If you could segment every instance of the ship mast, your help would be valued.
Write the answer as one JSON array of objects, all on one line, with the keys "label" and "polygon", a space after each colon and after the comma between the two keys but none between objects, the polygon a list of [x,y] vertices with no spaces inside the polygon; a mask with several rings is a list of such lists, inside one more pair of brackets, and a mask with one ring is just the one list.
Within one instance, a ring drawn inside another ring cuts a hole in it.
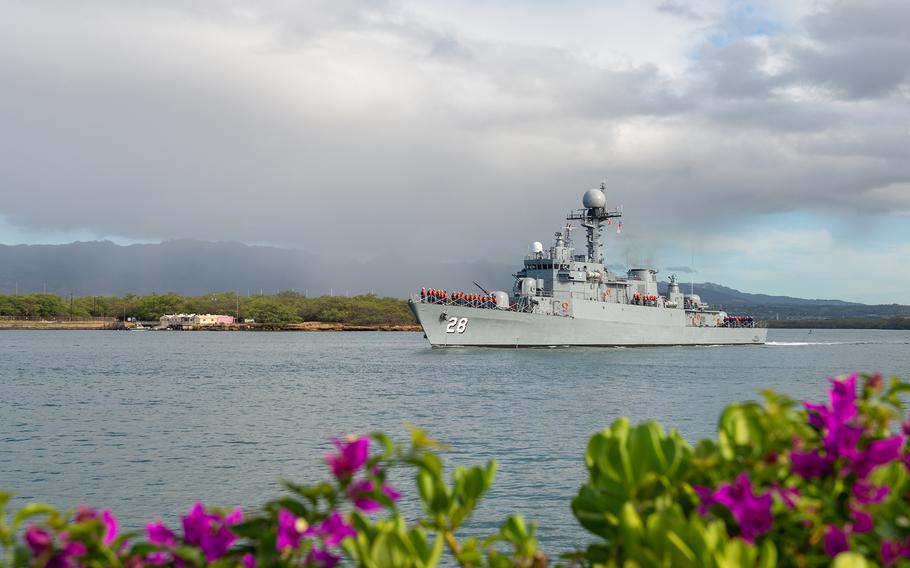
[{"label": "ship mast", "polygon": [[577,220],[586,231],[587,243],[587,262],[603,264],[604,260],[602,236],[606,225],[613,218],[618,218],[622,216],[620,209],[606,209],[605,183],[601,183],[600,188],[587,191],[583,197],[583,208],[570,212],[565,219],[569,221]]}]

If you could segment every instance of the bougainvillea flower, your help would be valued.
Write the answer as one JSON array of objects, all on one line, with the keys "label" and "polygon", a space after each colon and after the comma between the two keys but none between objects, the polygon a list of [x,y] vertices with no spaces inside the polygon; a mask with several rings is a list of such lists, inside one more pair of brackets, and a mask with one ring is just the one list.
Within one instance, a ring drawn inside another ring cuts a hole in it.
[{"label": "bougainvillea flower", "polygon": [[[277,550],[282,550],[291,548],[295,549],[299,547],[300,540],[307,528],[305,520],[298,517],[286,509],[280,509],[278,517],[278,524],[276,546]],[[301,520],[305,522],[300,523]]]},{"label": "bougainvillea flower", "polygon": [[80,523],[99,519],[105,528],[103,543],[108,546],[116,539],[119,529],[119,525],[117,520],[112,511],[108,509],[96,511],[83,504],[79,506],[73,520]]},{"label": "bougainvillea flower", "polygon": [[[184,530],[184,539],[189,544],[199,546],[203,551],[208,561],[212,562],[222,557],[236,540],[236,536],[228,529],[227,519],[213,513],[206,512],[202,503],[197,502],[191,509],[189,514],[181,519]],[[236,510],[228,517],[233,521],[237,521],[238,517],[242,519],[242,514]]]},{"label": "bougainvillea flower", "polygon": [[[368,513],[376,511],[382,508],[382,504],[374,498],[375,486],[374,482],[370,480],[362,480],[352,483],[348,488],[348,493],[350,498],[356,507],[363,511]],[[394,501],[399,499],[400,495],[396,490],[387,484],[382,484],[381,491],[389,500]]]},{"label": "bougainvillea flower", "polygon": [[840,423],[845,423],[856,416],[856,388],[857,374],[854,374],[842,380],[834,379],[829,379],[832,385],[829,395],[831,403],[831,409],[832,413]]},{"label": "bougainvillea flower", "polygon": [[242,558],[242,563],[245,568],[256,568],[257,566],[255,556],[251,553],[246,553]]},{"label": "bougainvillea flower", "polygon": [[710,488],[699,485],[692,485],[693,489],[699,497],[699,505],[698,512],[700,516],[705,516],[713,505],[717,504],[717,502],[714,498],[714,493]]},{"label": "bougainvillea flower", "polygon": [[233,510],[224,517],[224,522],[229,526],[241,523],[243,520],[243,514],[242,510],[238,507]]},{"label": "bougainvillea flower", "polygon": [[74,519],[77,522],[82,522],[95,519],[97,517],[97,513],[92,509],[84,504],[80,504],[77,509]]},{"label": "bougainvillea flower", "polygon": [[165,524],[159,521],[147,524],[146,529],[147,536],[150,543],[165,546],[174,546],[176,543],[176,537],[174,532],[167,528]]},{"label": "bougainvillea flower", "polygon": [[858,509],[851,509],[852,529],[850,530],[854,533],[864,533],[872,531],[874,528],[874,521],[871,514],[865,511]]},{"label": "bougainvillea flower", "polygon": [[824,537],[824,548],[827,555],[832,558],[836,557],[839,553],[844,552],[849,550],[849,544],[846,533],[839,528],[831,524],[826,530]]},{"label": "bougainvillea flower", "polygon": [[325,460],[331,469],[334,476],[338,479],[348,479],[359,469],[365,464],[368,458],[368,454],[370,439],[366,437],[359,437],[345,443],[336,439],[333,442],[339,452],[335,454],[330,453],[325,455]]},{"label": "bougainvillea flower", "polygon": [[808,452],[795,451],[791,452],[790,456],[793,472],[808,480],[815,478],[821,477],[826,474],[830,466],[829,461],[822,457],[818,450],[812,450]]},{"label": "bougainvillea flower", "polygon": [[105,533],[103,541],[104,545],[109,545],[113,543],[117,536],[119,528],[118,520],[110,510],[106,509],[100,512],[100,518],[105,528]]},{"label": "bougainvillea flower", "polygon": [[822,404],[813,403],[809,401],[804,401],[803,404],[807,411],[809,424],[814,427],[820,429],[824,427],[827,422],[828,410],[826,406]]},{"label": "bougainvillea flower", "polygon": [[892,566],[897,560],[899,558],[903,556],[907,556],[907,549],[895,541],[883,540],[880,546],[880,553],[884,566]]},{"label": "bougainvillea flower", "polygon": [[217,516],[206,513],[204,506],[201,502],[197,502],[192,506],[188,515],[184,516],[181,520],[184,532],[184,537],[187,542],[191,544],[198,544],[206,533],[210,532],[212,523],[217,520]]},{"label": "bougainvillea flower", "polygon": [[334,568],[340,561],[340,557],[334,555],[324,550],[317,548],[312,548],[308,554],[306,560],[306,566],[316,566],[324,568]]},{"label": "bougainvillea flower", "polygon": [[884,381],[883,377],[881,373],[876,373],[867,377],[866,378],[865,387],[871,390],[876,392],[881,391],[884,387]]},{"label": "bougainvillea flower", "polygon": [[859,478],[864,478],[870,474],[876,467],[890,463],[900,457],[905,441],[905,436],[899,435],[871,442],[864,450],[856,452],[853,460],[852,469]]},{"label": "bougainvillea flower", "polygon": [[857,502],[861,504],[877,504],[884,500],[890,492],[890,488],[885,486],[876,486],[865,480],[859,480],[852,485],[852,493]]},{"label": "bougainvillea flower", "polygon": [[801,494],[798,488],[784,487],[775,482],[772,486],[773,492],[777,494],[784,503],[789,509],[794,509],[796,506],[796,501],[801,495]]},{"label": "bougainvillea flower", "polygon": [[771,512],[772,498],[768,493],[757,497],[754,493],[747,473],[743,472],[739,475],[734,483],[721,485],[714,494],[714,499],[729,509],[739,525],[742,538],[748,542],[753,542],[755,537],[768,531],[772,527],[773,519]]},{"label": "bougainvillea flower", "polygon": [[48,532],[34,525],[30,525],[25,532],[24,538],[27,545],[32,552],[34,556],[38,556],[52,546],[52,537]]},{"label": "bougainvillea flower", "polygon": [[857,415],[856,400],[856,374],[842,380],[831,379],[832,387],[829,392],[830,407],[807,401],[803,403],[809,415],[809,424],[817,428],[825,429],[824,445],[827,453],[827,457],[832,460],[844,452],[853,450],[863,430],[847,424]]},{"label": "bougainvillea flower", "polygon": [[326,545],[331,547],[336,546],[346,537],[356,537],[356,531],[352,526],[348,525],[337,511],[333,511],[330,516],[319,525],[306,531],[306,534],[314,534],[322,536]]},{"label": "bougainvillea flower", "polygon": [[228,529],[226,525],[222,524],[211,534],[202,540],[199,544],[209,562],[212,562],[221,558],[229,550],[231,546],[236,540],[236,536]]}]

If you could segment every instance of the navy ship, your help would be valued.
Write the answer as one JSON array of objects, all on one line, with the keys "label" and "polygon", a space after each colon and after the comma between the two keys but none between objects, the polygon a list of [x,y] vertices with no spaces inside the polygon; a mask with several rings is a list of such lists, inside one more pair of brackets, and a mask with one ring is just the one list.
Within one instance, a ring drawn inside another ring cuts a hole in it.
[{"label": "navy ship", "polygon": [[[506,347],[732,345],[766,343],[767,329],[759,327],[751,316],[729,314],[710,307],[696,294],[684,294],[675,276],[670,276],[666,295],[659,294],[656,269],[635,267],[622,276],[609,272],[604,263],[603,235],[607,226],[620,221],[622,209],[608,209],[604,184],[583,194],[582,208],[569,212],[565,227],[556,233],[553,245],[546,251],[540,242],[533,243],[511,291],[495,291],[476,294],[424,288],[409,299],[409,306],[422,327],[431,345],[435,347],[473,346]],[[577,255],[570,233],[578,227],[584,230],[586,240],[584,252]]]}]

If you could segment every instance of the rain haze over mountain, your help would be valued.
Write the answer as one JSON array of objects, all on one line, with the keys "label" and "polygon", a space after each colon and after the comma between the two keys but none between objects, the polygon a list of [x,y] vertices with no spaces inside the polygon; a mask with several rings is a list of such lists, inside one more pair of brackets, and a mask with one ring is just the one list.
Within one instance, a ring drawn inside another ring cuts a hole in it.
[{"label": "rain haze over mountain", "polygon": [[585,190],[606,180],[610,205],[624,205],[623,233],[607,235],[608,263],[619,266],[649,263],[659,269],[752,292],[877,303],[905,302],[910,268],[910,4],[903,0],[860,2],[491,2],[221,1],[5,1],[0,30],[0,243],[53,243],[108,238],[123,244],[186,238],[283,246],[322,257],[339,256],[411,275],[424,263],[444,261],[514,266],[534,239],[547,243]]}]

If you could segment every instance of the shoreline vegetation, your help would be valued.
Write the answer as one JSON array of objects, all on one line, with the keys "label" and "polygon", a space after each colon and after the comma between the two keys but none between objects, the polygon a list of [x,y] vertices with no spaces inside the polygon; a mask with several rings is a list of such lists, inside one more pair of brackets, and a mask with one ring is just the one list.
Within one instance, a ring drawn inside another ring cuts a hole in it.
[{"label": "shoreline vegetation", "polygon": [[159,318],[166,314],[221,314],[235,317],[237,322],[210,329],[231,330],[345,331],[416,331],[420,329],[404,300],[373,295],[308,297],[293,291],[286,291],[272,295],[242,296],[232,292],[207,294],[199,296],[184,296],[174,293],[116,296],[73,296],[66,298],[53,294],[0,295],[0,329],[121,329],[135,327],[134,321],[157,325]]},{"label": "shoreline vegetation", "polygon": [[[185,296],[174,293],[116,296],[63,296],[41,293],[10,295],[0,295],[0,329],[55,329],[59,330],[120,329],[132,327],[132,321],[157,322],[162,315],[179,313],[218,314],[234,316],[238,322],[206,330],[245,331],[421,331],[405,300],[372,295],[307,297],[292,290],[270,295],[243,296],[232,292]],[[863,329],[910,330],[910,317],[891,316],[887,317],[840,317],[805,319],[770,319],[758,322],[760,326],[777,329]]]}]

